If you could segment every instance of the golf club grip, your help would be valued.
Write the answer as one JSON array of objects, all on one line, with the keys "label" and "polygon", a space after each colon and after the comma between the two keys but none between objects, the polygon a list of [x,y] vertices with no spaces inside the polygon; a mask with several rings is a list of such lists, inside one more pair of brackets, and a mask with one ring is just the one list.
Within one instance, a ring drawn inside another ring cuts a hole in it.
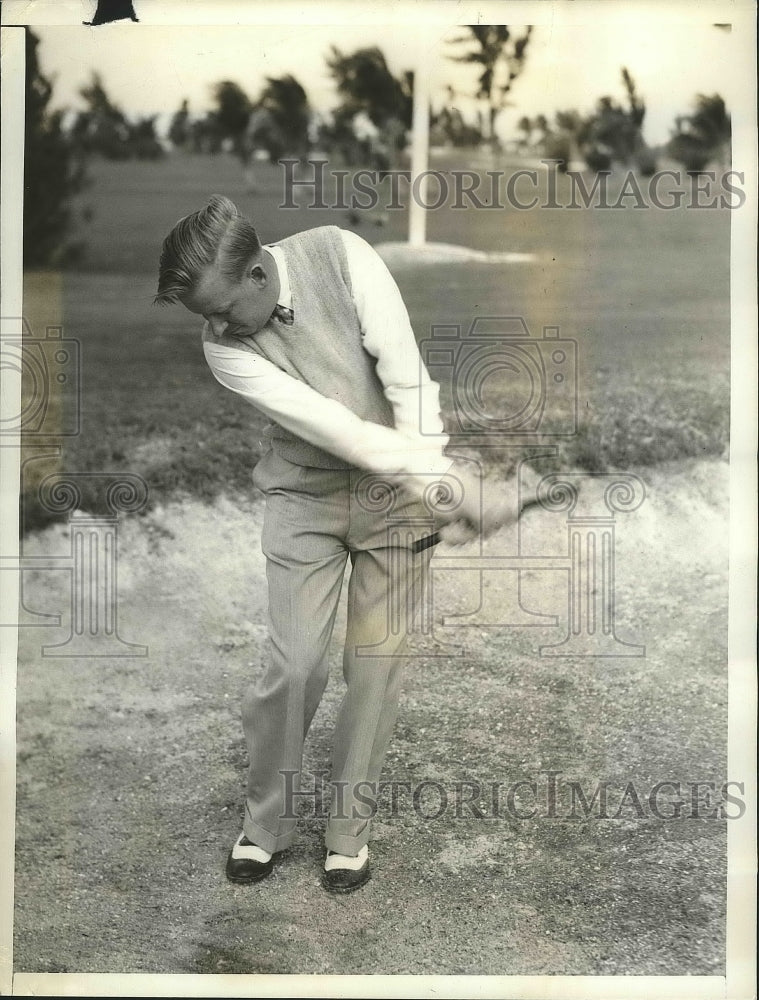
[{"label": "golf club grip", "polygon": [[439,531],[437,531],[432,534],[417,540],[411,546],[412,551],[416,554],[428,548],[438,544],[441,540],[441,536]]}]

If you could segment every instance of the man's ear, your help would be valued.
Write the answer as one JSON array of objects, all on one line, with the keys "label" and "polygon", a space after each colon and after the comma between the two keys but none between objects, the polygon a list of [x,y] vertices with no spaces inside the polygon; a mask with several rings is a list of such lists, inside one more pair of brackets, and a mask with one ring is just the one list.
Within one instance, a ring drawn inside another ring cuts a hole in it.
[{"label": "man's ear", "polygon": [[259,261],[251,266],[248,272],[249,279],[259,288],[264,288],[268,283],[268,276],[262,264]]}]

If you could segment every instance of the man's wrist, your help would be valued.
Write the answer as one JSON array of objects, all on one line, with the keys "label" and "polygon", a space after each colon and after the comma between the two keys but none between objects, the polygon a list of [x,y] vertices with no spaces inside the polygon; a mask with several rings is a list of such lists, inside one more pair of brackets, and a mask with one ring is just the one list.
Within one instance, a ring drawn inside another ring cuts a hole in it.
[{"label": "man's wrist", "polygon": [[444,521],[451,521],[464,519],[475,525],[480,521],[480,496],[479,481],[453,461],[443,475],[435,479],[425,492],[425,500],[432,514]]}]

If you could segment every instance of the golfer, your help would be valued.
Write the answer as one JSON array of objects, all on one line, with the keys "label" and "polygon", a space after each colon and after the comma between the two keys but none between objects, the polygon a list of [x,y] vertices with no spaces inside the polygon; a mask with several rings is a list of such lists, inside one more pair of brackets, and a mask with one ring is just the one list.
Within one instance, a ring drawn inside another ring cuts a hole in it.
[{"label": "golfer", "polygon": [[[234,882],[253,883],[271,873],[274,856],[290,846],[297,830],[292,798],[298,792],[304,740],[327,683],[327,655],[347,560],[351,562],[343,668],[346,687],[335,725],[323,885],[330,892],[354,891],[369,879],[367,791],[376,789],[397,711],[406,625],[415,614],[439,527],[454,522],[467,533],[489,533],[516,516],[514,501],[495,494],[482,500],[481,485],[442,453],[447,442],[439,412],[438,388],[422,365],[408,315],[397,286],[377,253],[357,235],[331,226],[316,228],[263,247],[253,226],[227,197],[213,196],[207,206],[179,221],[162,244],[156,304],[180,303],[205,320],[201,341],[208,365],[221,385],[247,400],[270,419],[265,451],[255,468],[253,482],[267,496],[261,543],[267,561],[269,646],[264,676],[243,698],[243,726],[250,756],[243,828],[227,859],[226,874]],[[390,629],[390,604],[405,616],[400,629]],[[396,493],[392,509],[376,500]],[[440,431],[422,436],[420,426]]]}]

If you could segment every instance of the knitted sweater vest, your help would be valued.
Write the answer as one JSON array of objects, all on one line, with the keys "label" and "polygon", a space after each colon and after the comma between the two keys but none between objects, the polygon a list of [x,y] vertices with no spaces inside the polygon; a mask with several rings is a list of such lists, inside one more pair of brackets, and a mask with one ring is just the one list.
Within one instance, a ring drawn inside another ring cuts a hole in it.
[{"label": "knitted sweater vest", "polygon": [[[285,257],[292,295],[294,321],[291,326],[274,320],[256,334],[241,339],[224,334],[217,342],[259,354],[288,374],[306,383],[322,395],[340,402],[361,418],[390,427],[394,426],[392,407],[384,395],[382,385],[376,373],[376,359],[363,348],[361,329],[351,293],[351,277],[343,243],[338,227],[326,226],[300,233],[284,239],[277,244]],[[274,451],[289,462],[308,467],[343,469],[350,467],[344,461],[294,435],[278,425],[270,424],[265,433]]]}]

